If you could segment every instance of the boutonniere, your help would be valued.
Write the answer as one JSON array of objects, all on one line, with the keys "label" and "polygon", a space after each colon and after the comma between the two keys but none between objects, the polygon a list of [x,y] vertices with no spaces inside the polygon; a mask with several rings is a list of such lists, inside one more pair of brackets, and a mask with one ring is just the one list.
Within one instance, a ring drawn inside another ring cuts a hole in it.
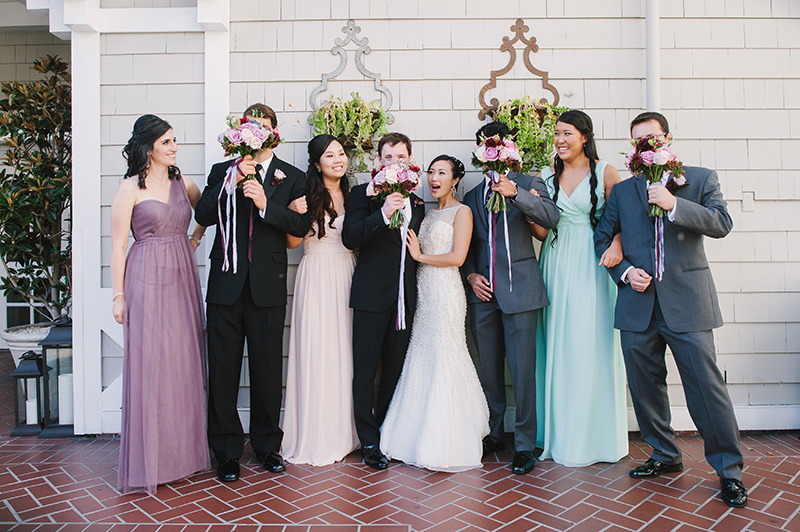
[{"label": "boutonniere", "polygon": [[422,205],[424,204],[424,200],[415,195],[411,197],[413,207],[417,207]]},{"label": "boutonniere", "polygon": [[665,186],[668,191],[673,194],[681,187],[685,186],[687,183],[686,177],[684,175],[680,175],[677,177],[671,175]]},{"label": "boutonniere", "polygon": [[271,185],[275,186],[279,185],[285,180],[286,176],[286,174],[280,169],[276,169],[274,173],[274,176]]}]

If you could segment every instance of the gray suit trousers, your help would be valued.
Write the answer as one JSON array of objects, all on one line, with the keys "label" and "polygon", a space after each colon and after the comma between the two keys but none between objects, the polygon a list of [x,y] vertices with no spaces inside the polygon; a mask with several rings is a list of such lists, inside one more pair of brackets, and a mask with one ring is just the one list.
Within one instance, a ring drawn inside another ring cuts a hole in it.
[{"label": "gray suit trousers", "polygon": [[682,381],[689,412],[704,441],[706,459],[720,477],[742,480],[743,457],[739,445],[738,426],[724,380],[716,362],[713,334],[712,330],[683,333],[676,333],[667,327],[657,299],[653,315],[646,330],[642,332],[620,330],[622,348],[626,367],[627,377],[637,421],[644,439],[654,450],[650,458],[669,464],[682,462],[681,452],[676,443],[672,426],[666,380],[665,349],[668,344],[675,359]]},{"label": "gray suit trousers", "polygon": [[511,377],[516,407],[514,446],[517,452],[535,450],[537,425],[536,416],[536,394],[535,383],[537,310],[508,314],[502,312],[494,296],[491,301],[473,303],[469,305],[471,331],[479,354],[480,378],[490,411],[490,436],[496,439],[502,438],[504,433],[503,423],[506,409],[505,378],[505,362],[507,361]]}]

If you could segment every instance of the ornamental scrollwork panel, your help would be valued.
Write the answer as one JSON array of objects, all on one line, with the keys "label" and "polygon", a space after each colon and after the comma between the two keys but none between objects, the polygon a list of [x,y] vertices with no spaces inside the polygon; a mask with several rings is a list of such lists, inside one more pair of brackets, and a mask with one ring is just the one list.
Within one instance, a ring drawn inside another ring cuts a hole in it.
[{"label": "ornamental scrollwork panel", "polygon": [[478,115],[480,120],[484,120],[487,115],[491,115],[500,105],[498,98],[492,98],[488,105],[485,100],[485,95],[488,90],[496,87],[498,78],[509,72],[517,61],[517,52],[514,46],[519,41],[526,45],[522,53],[523,60],[526,67],[531,73],[542,78],[543,88],[551,92],[553,96],[553,105],[558,105],[560,98],[558,91],[554,86],[549,83],[549,73],[536,68],[531,61],[531,53],[537,53],[539,48],[535,37],[526,38],[525,33],[529,32],[529,27],[525,25],[523,19],[520,18],[509,28],[514,35],[510,40],[508,36],[503,37],[500,51],[510,53],[509,61],[505,67],[491,72],[490,82],[482,87],[479,94],[479,100],[481,107]]}]

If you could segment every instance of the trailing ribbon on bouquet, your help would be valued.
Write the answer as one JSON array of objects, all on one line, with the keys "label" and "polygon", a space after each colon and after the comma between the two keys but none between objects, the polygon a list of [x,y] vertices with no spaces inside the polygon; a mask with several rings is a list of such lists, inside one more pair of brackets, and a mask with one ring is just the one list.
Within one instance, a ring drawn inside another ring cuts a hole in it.
[{"label": "trailing ribbon on bouquet", "polygon": [[661,282],[664,270],[664,217],[658,217],[655,221],[655,267],[656,271],[655,275],[656,279]]},{"label": "trailing ribbon on bouquet", "polygon": [[401,250],[400,269],[397,308],[396,330],[402,330],[406,329],[405,310],[404,277],[405,272],[406,244],[406,239],[409,227],[409,221],[405,215],[404,209],[395,212],[400,212],[403,219],[402,225],[400,229],[401,245]]},{"label": "trailing ribbon on bouquet", "polygon": [[[491,292],[495,292],[496,266],[496,257],[497,223],[499,212],[489,208],[489,203],[486,208],[490,210],[488,218],[489,228],[489,245],[490,261],[489,280]],[[492,195],[497,194],[504,205],[502,211],[504,223],[504,239],[507,253],[508,263],[509,291],[513,291],[511,262],[510,243],[508,229],[507,208],[505,204],[506,199],[494,191]],[[487,174],[491,184],[499,182],[499,176],[498,172],[490,170]]]},{"label": "trailing ribbon on bouquet", "polygon": [[[233,273],[237,274],[238,250],[236,234],[237,230],[236,201],[236,175],[239,171],[238,164],[242,159],[235,159],[231,164],[226,172],[217,202],[218,210],[218,218],[220,225],[220,231],[224,256],[223,260],[222,271],[227,272],[230,267],[228,255],[228,248],[232,237],[232,251]],[[248,243],[248,261],[252,261],[251,252],[251,245],[253,229],[252,202],[250,208]],[[222,207],[223,200],[226,207],[226,216],[223,218]]]}]

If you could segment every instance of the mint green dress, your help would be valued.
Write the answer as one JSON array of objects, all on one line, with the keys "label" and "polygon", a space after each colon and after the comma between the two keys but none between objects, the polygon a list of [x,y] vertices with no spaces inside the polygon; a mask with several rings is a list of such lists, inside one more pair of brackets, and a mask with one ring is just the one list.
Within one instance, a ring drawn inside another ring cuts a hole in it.
[{"label": "mint green dress", "polygon": [[[557,202],[561,215],[557,226],[558,235],[553,246],[553,230],[542,244],[540,261],[550,305],[540,311],[537,332],[537,409],[539,445],[545,450],[540,458],[550,458],[563,465],[574,467],[584,466],[597,462],[616,462],[628,454],[626,391],[625,372],[618,332],[612,327],[617,288],[604,267],[599,266],[593,243],[593,231],[589,218],[590,206],[590,178],[588,174],[569,197],[560,190]],[[605,206],[603,175],[607,163],[601,160],[597,165],[597,217],[601,215]],[[554,196],[553,173],[546,167],[541,174],[550,195]]]}]

